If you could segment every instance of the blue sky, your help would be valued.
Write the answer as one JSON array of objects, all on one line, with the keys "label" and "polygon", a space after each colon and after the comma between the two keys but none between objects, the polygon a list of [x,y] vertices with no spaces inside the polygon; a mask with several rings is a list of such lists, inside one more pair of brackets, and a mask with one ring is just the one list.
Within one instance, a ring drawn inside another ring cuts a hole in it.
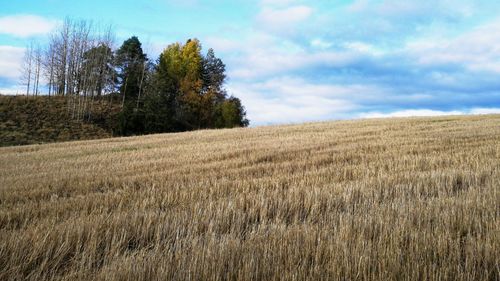
[{"label": "blue sky", "polygon": [[216,1],[193,0],[109,1],[17,0],[0,0],[0,93],[22,92],[18,86],[19,68],[25,45],[31,40],[42,40],[66,17],[91,20],[101,24],[112,24],[115,28],[117,45],[132,35],[138,35],[150,57],[154,60],[166,45],[193,37],[200,39],[205,49],[212,47],[227,65],[229,78],[227,86],[229,92],[241,98],[253,125],[353,118],[426,115],[500,113],[500,1],[482,0],[340,0],[301,1],[297,0],[222,0]]}]

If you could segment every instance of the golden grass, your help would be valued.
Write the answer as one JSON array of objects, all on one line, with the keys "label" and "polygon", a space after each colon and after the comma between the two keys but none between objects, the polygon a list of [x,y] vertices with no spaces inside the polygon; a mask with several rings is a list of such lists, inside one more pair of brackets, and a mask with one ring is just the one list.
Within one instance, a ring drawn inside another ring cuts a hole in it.
[{"label": "golden grass", "polygon": [[242,129],[207,131],[17,147],[0,148],[0,280],[500,280],[500,115],[485,116],[421,118],[350,121]]}]

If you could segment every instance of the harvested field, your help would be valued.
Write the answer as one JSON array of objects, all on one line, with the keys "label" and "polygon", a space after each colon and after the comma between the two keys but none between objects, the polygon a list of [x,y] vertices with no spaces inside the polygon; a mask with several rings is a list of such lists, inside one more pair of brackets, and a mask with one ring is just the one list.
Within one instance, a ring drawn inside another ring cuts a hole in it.
[{"label": "harvested field", "polygon": [[243,129],[219,130],[0,148],[0,280],[500,280],[500,115],[388,119],[331,122]]}]

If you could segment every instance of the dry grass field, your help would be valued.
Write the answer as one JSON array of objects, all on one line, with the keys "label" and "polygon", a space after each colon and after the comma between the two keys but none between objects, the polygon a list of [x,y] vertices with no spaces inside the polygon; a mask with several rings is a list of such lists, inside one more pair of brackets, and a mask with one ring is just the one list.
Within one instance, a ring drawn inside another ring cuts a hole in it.
[{"label": "dry grass field", "polygon": [[348,121],[243,129],[219,130],[15,147],[0,148],[0,280],[499,280],[500,268],[500,115],[483,116],[420,118]]}]

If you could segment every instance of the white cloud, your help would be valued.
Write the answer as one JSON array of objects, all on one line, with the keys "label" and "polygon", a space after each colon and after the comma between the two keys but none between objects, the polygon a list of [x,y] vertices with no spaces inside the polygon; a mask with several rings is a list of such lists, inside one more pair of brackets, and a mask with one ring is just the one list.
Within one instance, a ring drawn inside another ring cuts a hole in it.
[{"label": "white cloud", "polygon": [[308,19],[312,15],[313,11],[311,7],[303,5],[298,5],[285,8],[278,8],[264,7],[257,16],[257,21],[258,25],[266,30],[277,32],[290,32],[292,27]]},{"label": "white cloud", "polygon": [[264,6],[286,6],[294,3],[295,2],[297,1],[293,0],[261,0],[261,5]]},{"label": "white cloud", "polygon": [[361,12],[367,10],[369,6],[369,0],[355,0],[347,7],[347,11],[352,12]]},{"label": "white cloud", "polygon": [[307,121],[314,121],[330,119],[346,118],[350,116],[352,111],[359,109],[357,101],[370,94],[380,92],[380,90],[371,86],[353,85],[341,85],[314,83],[308,81],[297,77],[280,77],[282,78],[270,79],[260,83],[254,82],[244,82],[232,83],[228,85],[229,92],[236,95],[241,99],[247,110],[247,114],[253,125],[295,123]]},{"label": "white cloud", "polygon": [[26,90],[24,87],[18,86],[11,86],[13,87],[4,88],[0,88],[0,94],[3,95],[24,95]]},{"label": "white cloud", "polygon": [[379,118],[402,117],[415,117],[438,116],[461,115],[469,115],[492,114],[496,114],[500,113],[500,108],[471,108],[473,109],[466,110],[442,111],[438,110],[422,109],[406,110],[396,111],[388,113],[374,112],[361,113],[358,117],[361,118]]},{"label": "white cloud", "polygon": [[312,40],[310,44],[313,48],[322,49],[327,49],[333,46],[333,43],[326,41],[322,39],[317,38],[317,39]]},{"label": "white cloud", "polygon": [[25,38],[31,36],[47,34],[55,28],[59,21],[49,19],[34,15],[12,15],[10,16],[5,16],[0,18],[0,33],[7,34],[17,37]]},{"label": "white cloud", "polygon": [[373,45],[361,42],[347,42],[343,44],[346,49],[356,52],[368,54],[374,56],[378,56],[383,54],[383,52],[375,47]]},{"label": "white cloud", "polygon": [[208,37],[203,41],[208,48],[212,48],[217,52],[226,52],[237,51],[241,49],[243,47],[242,42],[238,42],[238,41],[226,38],[211,36],[209,37]]},{"label": "white cloud", "polygon": [[424,116],[437,116],[456,115],[460,115],[464,113],[460,111],[442,111],[426,109],[417,109],[415,110],[404,110],[387,113],[375,112],[370,112],[358,114],[360,118],[379,118],[400,117]]},{"label": "white cloud", "polygon": [[198,0],[167,0],[168,4],[173,5],[184,7],[192,7],[200,4]]},{"label": "white cloud", "polygon": [[386,0],[382,1],[364,0],[355,0],[347,7],[347,11],[357,13],[361,13],[367,16],[395,17],[398,18],[411,16],[442,17],[446,16],[451,17],[466,17],[471,15],[475,7],[474,5],[474,1],[439,0],[424,0],[414,1]]},{"label": "white cloud", "polygon": [[474,108],[469,111],[470,114],[478,115],[485,114],[500,114],[500,108]]},{"label": "white cloud", "polygon": [[347,52],[332,51],[308,52],[304,50],[290,51],[286,51],[276,48],[275,50],[270,47],[269,49],[250,49],[238,58],[233,63],[236,67],[230,69],[230,76],[234,78],[250,79],[261,78],[268,78],[276,75],[285,74],[297,70],[304,70],[308,68],[319,67],[341,67],[347,65],[360,57],[358,54]]},{"label": "white cloud", "polygon": [[422,38],[418,40],[410,42],[406,45],[406,50],[412,57],[416,58],[416,62],[424,66],[429,66],[448,65],[450,64],[463,66],[472,71],[485,71],[489,72],[500,73],[500,18],[492,22],[485,24],[454,38]]},{"label": "white cloud", "polygon": [[24,55],[24,48],[15,47],[11,46],[0,45],[0,77],[11,79],[18,79],[20,75],[20,68]]}]

